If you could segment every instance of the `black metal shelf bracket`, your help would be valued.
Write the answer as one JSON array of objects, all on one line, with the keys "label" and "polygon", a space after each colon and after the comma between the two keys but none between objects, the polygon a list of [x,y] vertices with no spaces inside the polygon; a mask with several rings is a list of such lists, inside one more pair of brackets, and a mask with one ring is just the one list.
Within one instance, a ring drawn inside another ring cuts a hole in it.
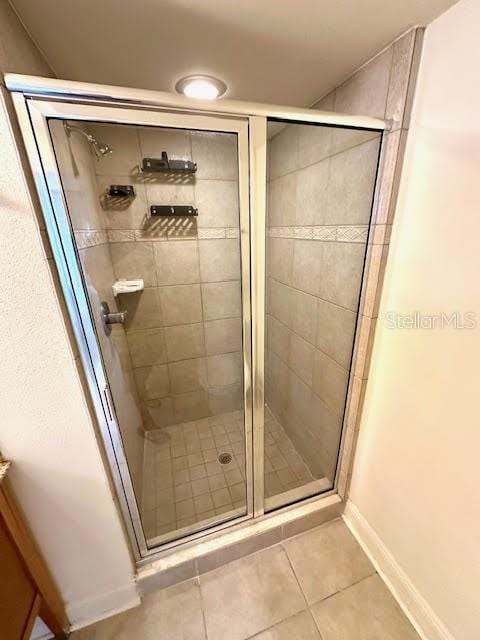
[{"label": "black metal shelf bracket", "polygon": [[106,190],[106,195],[113,198],[131,198],[135,197],[135,191],[133,185],[110,185]]},{"label": "black metal shelf bracket", "polygon": [[152,205],[150,208],[150,215],[157,217],[164,216],[162,217],[169,216],[183,217],[188,216],[198,216],[198,209],[197,209],[190,205]]},{"label": "black metal shelf bracket", "polygon": [[142,159],[142,172],[150,173],[154,172],[169,173],[180,173],[184,174],[187,173],[191,174],[197,172],[197,164],[189,160],[173,159],[169,159],[168,155],[166,151],[162,151],[161,158],[152,158],[148,157]]}]

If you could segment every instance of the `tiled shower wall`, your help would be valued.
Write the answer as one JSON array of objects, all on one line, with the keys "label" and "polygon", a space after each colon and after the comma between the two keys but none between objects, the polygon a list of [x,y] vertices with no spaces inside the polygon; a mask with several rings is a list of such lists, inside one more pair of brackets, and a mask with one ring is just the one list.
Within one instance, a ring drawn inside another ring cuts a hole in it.
[{"label": "tiled shower wall", "polygon": [[[268,290],[266,400],[316,477],[325,476],[333,480],[341,433],[341,428],[355,328],[373,187],[377,163],[379,139],[374,133],[302,126],[286,126],[270,140],[269,149],[267,286]],[[376,57],[318,103],[314,108],[346,113],[399,119],[403,116],[409,85],[416,32],[412,30]],[[398,136],[387,134],[387,161],[383,170],[381,197],[389,197],[392,191],[391,176],[399,155]],[[375,224],[370,235],[371,255],[386,255],[383,246],[388,244],[390,224]],[[361,315],[362,327],[373,328],[375,324]]]},{"label": "tiled shower wall", "polygon": [[[242,405],[241,312],[237,151],[236,137],[230,134],[147,128],[97,125],[89,129],[113,148],[113,153],[96,164],[97,181],[115,280],[143,278],[145,291],[118,296],[118,305],[127,311],[126,334],[145,429],[151,429],[239,409]],[[163,150],[171,157],[192,160],[198,164],[197,174],[185,176],[154,174],[146,176],[139,171],[143,157],[160,157]],[[149,218],[148,211],[152,204],[191,204],[198,208],[198,218]],[[109,184],[134,184],[136,195],[133,201],[115,200],[102,195]]]},{"label": "tiled shower wall", "polygon": [[[363,266],[378,158],[380,136],[376,133],[363,134],[307,125],[289,125],[270,140],[268,198],[268,243],[267,254],[268,278],[267,353],[267,403],[280,421],[315,477],[333,479],[341,429]],[[323,109],[333,110],[333,97],[323,103]]]},{"label": "tiled shower wall", "polygon": [[[107,301],[112,311],[118,310],[112,291],[112,284],[115,280],[105,227],[104,213],[98,198],[94,159],[91,148],[80,133],[73,131],[68,138],[61,122],[52,120],[50,124],[56,154],[72,226],[76,237],[97,332],[105,363],[119,421],[119,425],[135,490],[140,495],[142,483],[144,445],[142,420],[138,407],[138,398],[127,343],[125,331],[122,325],[113,325],[111,335],[107,337],[100,322],[99,311],[101,301]],[[86,242],[85,238],[90,238],[91,242]]]}]

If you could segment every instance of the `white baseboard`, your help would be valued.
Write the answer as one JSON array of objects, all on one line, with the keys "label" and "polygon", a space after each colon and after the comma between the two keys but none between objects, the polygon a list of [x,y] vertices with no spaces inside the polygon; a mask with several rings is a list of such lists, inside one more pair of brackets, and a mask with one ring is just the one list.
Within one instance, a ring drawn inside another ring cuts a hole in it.
[{"label": "white baseboard", "polygon": [[352,502],[347,501],[343,517],[347,525],[373,564],[400,606],[423,640],[455,640],[454,638],[418,591],[377,534]]},{"label": "white baseboard", "polygon": [[67,604],[66,608],[68,617],[71,622],[71,630],[74,631],[121,612],[136,606],[140,604],[140,598],[137,589],[136,583],[132,582],[124,587],[118,589],[114,591],[98,595],[94,597],[77,602]]}]

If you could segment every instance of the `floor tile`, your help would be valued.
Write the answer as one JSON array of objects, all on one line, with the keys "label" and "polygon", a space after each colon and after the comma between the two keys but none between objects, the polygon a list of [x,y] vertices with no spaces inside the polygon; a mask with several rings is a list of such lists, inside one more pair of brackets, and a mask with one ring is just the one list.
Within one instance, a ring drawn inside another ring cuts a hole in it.
[{"label": "floor tile", "polygon": [[71,640],[206,640],[199,588],[197,578],[163,590],[157,591],[144,597],[140,606],[117,615],[75,632],[70,636]]},{"label": "floor tile", "polygon": [[243,640],[259,632],[304,609],[306,605],[285,553],[279,545],[230,563],[200,577],[200,583],[204,606],[208,640]]},{"label": "floor tile", "polygon": [[339,519],[285,541],[284,545],[302,589],[309,604],[319,601],[333,594],[374,573],[374,568],[342,520]]},{"label": "floor tile", "polygon": [[322,640],[311,614],[309,611],[303,611],[281,622],[267,630],[255,636],[252,640]]},{"label": "floor tile", "polygon": [[312,607],[312,612],[323,639],[324,640],[419,640],[419,637],[410,623],[399,607],[383,582],[378,575],[373,575],[323,601],[319,602]]}]

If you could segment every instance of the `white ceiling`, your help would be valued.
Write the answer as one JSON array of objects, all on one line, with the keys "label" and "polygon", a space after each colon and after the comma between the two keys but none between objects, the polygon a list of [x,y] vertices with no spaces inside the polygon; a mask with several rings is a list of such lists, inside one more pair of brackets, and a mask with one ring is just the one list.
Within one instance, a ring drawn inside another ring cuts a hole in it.
[{"label": "white ceiling", "polygon": [[178,78],[191,73],[209,73],[225,80],[229,86],[229,97],[241,99],[302,106],[311,104],[408,28],[416,24],[425,25],[453,4],[456,0],[129,0],[11,0],[22,20],[58,76],[67,79],[170,91]]}]

